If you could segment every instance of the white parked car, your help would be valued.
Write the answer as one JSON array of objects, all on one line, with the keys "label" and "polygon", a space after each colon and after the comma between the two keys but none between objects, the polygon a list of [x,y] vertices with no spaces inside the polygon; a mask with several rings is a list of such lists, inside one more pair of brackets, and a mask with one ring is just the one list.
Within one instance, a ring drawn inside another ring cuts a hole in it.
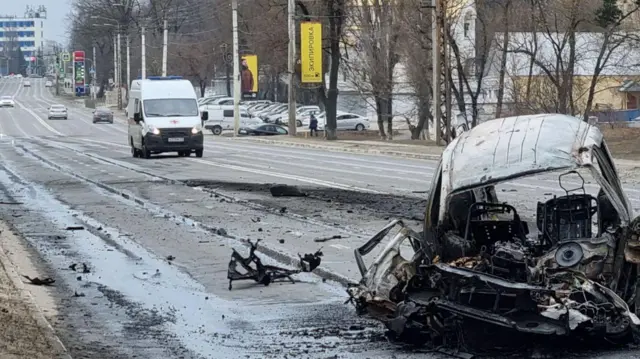
[{"label": "white parked car", "polygon": [[10,96],[3,96],[1,97],[0,98],[0,107],[15,107],[15,103],[12,97]]},{"label": "white parked car", "polygon": [[50,120],[54,118],[62,118],[66,120],[68,119],[68,116],[67,109],[64,105],[58,104],[54,105],[52,105],[49,109],[48,115],[48,119]]},{"label": "white parked car", "polygon": [[341,113],[337,115],[336,120],[337,124],[336,129],[339,130],[353,130],[362,131],[370,128],[370,122],[368,118],[363,116],[351,113]]},{"label": "white parked car", "polygon": [[23,84],[24,87],[29,87],[31,86],[30,81],[24,81]]},{"label": "white parked car", "polygon": [[45,87],[52,87],[52,81],[46,81],[45,83]]}]

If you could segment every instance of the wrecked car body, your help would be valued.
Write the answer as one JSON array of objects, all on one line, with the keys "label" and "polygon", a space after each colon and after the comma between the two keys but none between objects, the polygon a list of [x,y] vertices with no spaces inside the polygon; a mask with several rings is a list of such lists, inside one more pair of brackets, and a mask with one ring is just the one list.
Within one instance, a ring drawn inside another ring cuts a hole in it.
[{"label": "wrecked car body", "polygon": [[[634,219],[631,205],[623,190],[609,151],[599,129],[573,117],[555,114],[503,118],[487,122],[463,133],[446,147],[432,180],[422,233],[417,233],[398,220],[391,223],[364,245],[355,250],[356,261],[362,276],[361,281],[347,290],[360,315],[365,314],[384,322],[390,338],[407,343],[472,349],[475,344],[465,336],[470,332],[483,333],[508,341],[517,336],[544,338],[601,338],[611,342],[629,342],[640,321],[637,316],[640,311],[640,262],[640,219]],[[499,200],[495,186],[538,174],[554,174],[559,194],[528,206],[532,214],[525,219],[519,207],[530,197],[507,192],[515,201],[511,204]],[[401,228],[368,268],[363,259],[397,227]],[[596,195],[587,193],[583,173],[590,175],[599,188]],[[411,257],[401,255],[401,251],[412,253]]]}]

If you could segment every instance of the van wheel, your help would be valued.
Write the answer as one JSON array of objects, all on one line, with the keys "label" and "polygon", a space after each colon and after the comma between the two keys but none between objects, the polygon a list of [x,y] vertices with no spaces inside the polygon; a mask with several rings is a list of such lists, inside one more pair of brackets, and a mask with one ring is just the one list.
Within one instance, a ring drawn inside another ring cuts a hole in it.
[{"label": "van wheel", "polygon": [[200,158],[203,157],[203,149],[198,149],[200,150],[196,150],[195,153],[196,157]]},{"label": "van wheel", "polygon": [[145,144],[143,144],[141,152],[141,156],[142,158],[149,159],[151,157],[151,153],[148,149]]},{"label": "van wheel", "polygon": [[365,128],[366,127],[362,124],[358,124],[355,129],[358,131],[363,131]]},{"label": "van wheel", "polygon": [[183,154],[184,157],[190,157],[191,153],[191,150],[186,150],[188,151],[184,151]]},{"label": "van wheel", "polygon": [[222,132],[222,128],[220,126],[216,126],[211,129],[211,130],[213,134],[217,136],[221,134]]}]

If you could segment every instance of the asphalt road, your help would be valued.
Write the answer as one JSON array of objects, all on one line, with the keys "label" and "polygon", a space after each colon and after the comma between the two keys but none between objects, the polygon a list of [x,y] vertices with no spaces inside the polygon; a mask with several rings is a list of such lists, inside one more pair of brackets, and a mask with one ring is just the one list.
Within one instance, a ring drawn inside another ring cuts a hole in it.
[{"label": "asphalt road", "polygon": [[[60,279],[55,291],[58,301],[58,313],[50,319],[74,358],[127,358],[134,354],[139,358],[178,357],[190,358],[265,357],[353,358],[426,357],[422,354],[402,351],[386,344],[380,327],[357,317],[351,307],[343,304],[346,294],[340,285],[309,274],[295,276],[300,282],[255,286],[238,282],[230,292],[227,288],[226,272],[232,246],[247,255],[238,239],[263,239],[266,246],[286,256],[314,252],[322,245],[324,269],[353,280],[359,279],[352,252],[392,218],[402,218],[418,228],[436,162],[362,154],[326,152],[317,149],[291,148],[241,141],[206,135],[204,158],[184,158],[171,154],[147,160],[131,158],[125,120],[118,115],[114,124],[91,124],[91,109],[84,109],[75,100],[55,98],[41,79],[31,79],[31,87],[24,88],[19,80],[1,79],[0,95],[15,95],[17,108],[0,110],[0,196],[24,204],[0,207],[1,212],[29,242],[35,254],[43,259],[42,270]],[[514,182],[499,188],[499,196],[515,205],[527,217],[532,217],[536,201],[561,192],[556,175],[547,175]],[[268,189],[274,183],[298,185],[309,197],[273,198]],[[623,169],[624,182],[634,205],[640,207],[635,169]],[[69,109],[69,120],[47,120],[47,106],[63,102]],[[70,263],[88,263],[91,272],[79,274],[66,268]],[[344,238],[318,243],[313,240],[338,234]],[[81,225],[85,230],[69,231],[67,226]]]}]

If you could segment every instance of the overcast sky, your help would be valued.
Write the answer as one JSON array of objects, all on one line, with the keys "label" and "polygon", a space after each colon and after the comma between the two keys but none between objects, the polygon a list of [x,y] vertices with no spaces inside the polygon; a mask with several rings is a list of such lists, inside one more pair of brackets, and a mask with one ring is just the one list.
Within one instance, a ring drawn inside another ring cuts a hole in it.
[{"label": "overcast sky", "polygon": [[65,44],[67,43],[67,36],[66,32],[65,19],[70,7],[70,0],[2,0],[2,5],[0,8],[0,15],[16,15],[23,18],[27,5],[30,5],[36,8],[40,5],[45,5],[47,9],[47,19],[44,30],[44,37],[48,40],[53,40]]}]

